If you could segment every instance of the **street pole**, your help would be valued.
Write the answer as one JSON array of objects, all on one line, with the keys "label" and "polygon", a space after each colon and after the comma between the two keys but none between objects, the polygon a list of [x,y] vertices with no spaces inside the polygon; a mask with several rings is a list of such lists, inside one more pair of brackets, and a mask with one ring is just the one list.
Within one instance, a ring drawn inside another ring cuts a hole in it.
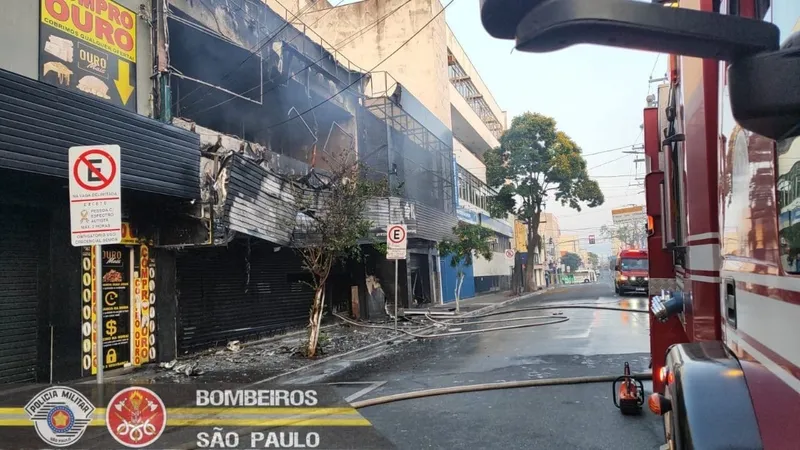
[{"label": "street pole", "polygon": [[395,272],[394,295],[394,329],[397,333],[398,325],[398,263],[399,259],[395,259]]},{"label": "street pole", "polygon": [[96,349],[97,367],[96,380],[98,384],[103,385],[103,340],[102,329],[103,320],[102,283],[102,245],[95,245],[95,290],[96,312],[97,319],[96,322]]}]

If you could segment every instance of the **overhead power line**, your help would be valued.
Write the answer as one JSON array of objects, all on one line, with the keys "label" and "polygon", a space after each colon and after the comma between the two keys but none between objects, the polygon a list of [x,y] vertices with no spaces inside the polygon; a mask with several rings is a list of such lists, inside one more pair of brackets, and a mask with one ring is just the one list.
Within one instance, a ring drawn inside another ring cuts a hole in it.
[{"label": "overhead power line", "polygon": [[628,156],[626,154],[619,157],[605,162],[591,167],[587,170],[590,170],[604,166],[624,158]]},{"label": "overhead power line", "polygon": [[584,157],[591,156],[608,153],[621,150],[627,149],[631,149],[637,144],[633,144],[614,148],[600,151],[591,153],[583,154]]}]

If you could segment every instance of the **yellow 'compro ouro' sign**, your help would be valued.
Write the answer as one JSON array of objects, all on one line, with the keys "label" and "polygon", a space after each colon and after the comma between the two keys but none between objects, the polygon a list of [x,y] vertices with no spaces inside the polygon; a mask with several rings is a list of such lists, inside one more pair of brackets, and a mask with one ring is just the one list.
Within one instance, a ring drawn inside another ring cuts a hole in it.
[{"label": "yellow 'compro ouro' sign", "polygon": [[102,49],[135,63],[136,59],[136,45],[137,17],[134,12],[110,0],[41,0],[41,21],[46,24],[94,45]]}]

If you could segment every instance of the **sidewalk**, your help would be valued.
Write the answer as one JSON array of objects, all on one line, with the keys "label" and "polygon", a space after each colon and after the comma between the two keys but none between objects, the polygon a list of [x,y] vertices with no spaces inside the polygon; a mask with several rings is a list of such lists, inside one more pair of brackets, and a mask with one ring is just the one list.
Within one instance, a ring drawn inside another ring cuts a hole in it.
[{"label": "sidewalk", "polygon": [[[336,362],[342,359],[362,361],[384,353],[391,346],[400,345],[415,338],[402,332],[394,333],[392,320],[380,323],[363,322],[359,327],[338,321],[322,327],[321,354],[317,359],[308,359],[297,353],[303,345],[307,332],[302,330],[251,342],[245,341],[184,356],[166,365],[152,364],[141,368],[120,370],[107,373],[106,382],[118,382],[139,384],[158,383],[199,383],[208,382],[259,383],[281,380],[321,369],[327,373],[330,365],[342,365]],[[531,296],[540,295],[550,289],[515,296],[511,291],[498,292],[479,296],[461,301],[461,314],[467,316],[482,314],[504,307]],[[417,325],[401,321],[400,328],[416,328],[414,333],[423,334],[431,333],[437,328],[433,325],[419,330]],[[444,305],[435,305],[428,308],[433,311],[455,311],[455,301]],[[93,384],[94,378],[75,381]]]},{"label": "sidewalk", "polygon": [[[459,301],[461,313],[468,313],[485,308],[496,306],[497,304],[518,298],[512,291],[508,290],[478,295],[467,299],[463,299]],[[430,306],[429,310],[438,312],[445,311],[455,311],[456,305],[455,300],[441,305]],[[522,293],[521,296],[533,295],[548,289],[542,289],[539,291],[528,293]]]}]

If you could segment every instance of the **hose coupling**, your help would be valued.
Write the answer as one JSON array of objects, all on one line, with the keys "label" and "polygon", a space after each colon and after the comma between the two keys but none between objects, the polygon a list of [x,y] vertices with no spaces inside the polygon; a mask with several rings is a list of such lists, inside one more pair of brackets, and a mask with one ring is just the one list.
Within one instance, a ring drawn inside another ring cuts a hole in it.
[{"label": "hose coupling", "polygon": [[684,302],[682,292],[670,292],[662,289],[660,295],[653,296],[651,300],[651,311],[659,322],[665,322],[672,316],[682,313],[684,309]]}]

